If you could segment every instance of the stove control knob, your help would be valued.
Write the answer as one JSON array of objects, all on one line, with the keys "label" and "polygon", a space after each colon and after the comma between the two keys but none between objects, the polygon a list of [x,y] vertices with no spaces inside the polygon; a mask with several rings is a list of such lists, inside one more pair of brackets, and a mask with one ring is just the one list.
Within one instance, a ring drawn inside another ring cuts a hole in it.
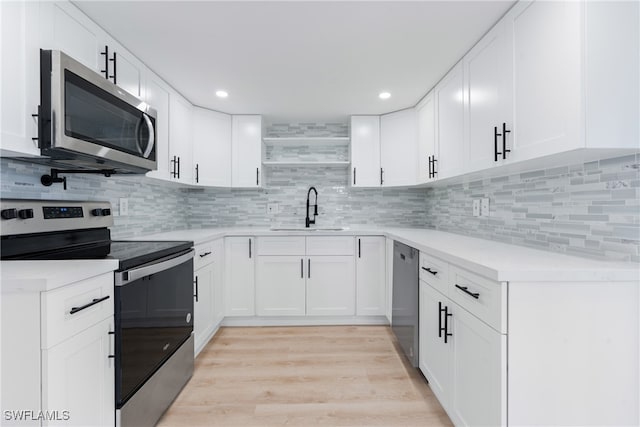
[{"label": "stove control knob", "polygon": [[102,210],[102,216],[110,216],[111,214],[111,209],[107,208],[103,209]]},{"label": "stove control knob", "polygon": [[18,212],[18,214],[19,218],[24,219],[30,219],[34,217],[33,209],[23,209]]},{"label": "stove control knob", "polygon": [[5,209],[0,212],[0,216],[4,219],[13,219],[17,217],[17,209],[13,208],[11,209]]},{"label": "stove control knob", "polygon": [[103,214],[103,210],[98,208],[94,209],[92,209],[91,212],[92,216],[102,216]]}]

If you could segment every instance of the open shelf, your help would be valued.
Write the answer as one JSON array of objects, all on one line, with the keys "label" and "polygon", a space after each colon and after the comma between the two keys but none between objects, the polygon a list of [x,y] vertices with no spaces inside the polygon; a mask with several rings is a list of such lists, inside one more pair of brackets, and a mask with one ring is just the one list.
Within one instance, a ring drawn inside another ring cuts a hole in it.
[{"label": "open shelf", "polygon": [[270,145],[339,145],[348,145],[350,141],[350,137],[263,137],[263,143]]},{"label": "open shelf", "polygon": [[345,167],[349,166],[350,162],[348,161],[304,161],[300,160],[284,161],[272,161],[266,160],[261,163],[265,166],[303,166],[338,167]]}]

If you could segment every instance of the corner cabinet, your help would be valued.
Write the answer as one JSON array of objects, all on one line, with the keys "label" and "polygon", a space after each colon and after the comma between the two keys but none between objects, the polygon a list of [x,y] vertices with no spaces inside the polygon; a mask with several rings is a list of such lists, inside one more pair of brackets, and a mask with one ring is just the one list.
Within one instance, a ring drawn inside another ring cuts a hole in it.
[{"label": "corner cabinet", "polygon": [[224,242],[225,246],[225,290],[224,294],[225,308],[225,316],[255,316],[255,237],[226,237]]},{"label": "corner cabinet", "polygon": [[260,188],[263,182],[261,166],[262,156],[262,118],[258,115],[232,115],[231,173],[231,186],[243,188]]}]

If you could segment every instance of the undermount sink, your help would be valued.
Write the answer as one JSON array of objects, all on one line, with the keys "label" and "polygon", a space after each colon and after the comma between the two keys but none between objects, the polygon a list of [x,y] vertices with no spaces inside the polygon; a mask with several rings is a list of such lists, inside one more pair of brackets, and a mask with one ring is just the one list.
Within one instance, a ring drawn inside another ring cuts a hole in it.
[{"label": "undermount sink", "polygon": [[298,227],[273,227],[269,230],[274,231],[302,231],[306,232],[315,231],[344,231],[348,229],[345,227],[318,227],[314,228]]}]

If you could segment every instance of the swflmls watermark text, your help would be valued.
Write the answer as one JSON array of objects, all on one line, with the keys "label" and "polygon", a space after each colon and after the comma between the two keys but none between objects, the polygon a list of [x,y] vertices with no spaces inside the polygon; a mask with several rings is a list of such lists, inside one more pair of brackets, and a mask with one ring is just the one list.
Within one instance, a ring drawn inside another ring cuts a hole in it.
[{"label": "swflmls watermark text", "polygon": [[66,421],[70,420],[70,411],[66,410],[53,410],[49,411],[33,410],[3,410],[4,421]]}]

